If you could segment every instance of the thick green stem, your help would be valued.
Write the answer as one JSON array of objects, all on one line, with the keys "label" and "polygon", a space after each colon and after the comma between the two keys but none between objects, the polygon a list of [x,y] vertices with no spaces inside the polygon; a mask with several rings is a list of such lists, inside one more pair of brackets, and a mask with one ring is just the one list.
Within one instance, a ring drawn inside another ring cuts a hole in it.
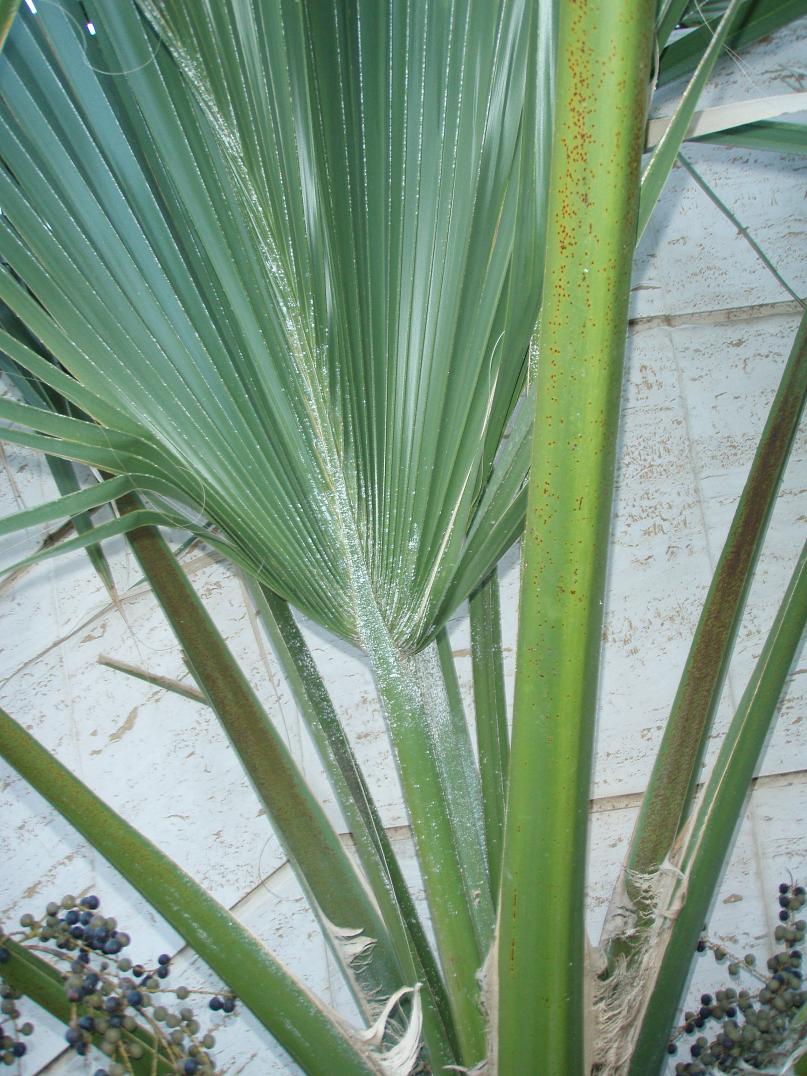
[{"label": "thick green stem", "polygon": [[471,1065],[480,1061],[485,1055],[484,1023],[479,1001],[476,974],[484,958],[478,944],[477,911],[469,895],[442,782],[441,769],[428,723],[445,718],[425,711],[422,696],[406,660],[398,652],[373,602],[362,602],[361,640],[369,657],[384,710],[411,824],[460,1048],[462,1064]]},{"label": "thick green stem", "polygon": [[420,686],[426,712],[433,715],[428,727],[433,740],[434,751],[440,765],[444,789],[470,904],[473,910],[480,953],[486,952],[492,942],[494,925],[493,902],[485,842],[480,838],[485,828],[481,784],[455,664],[447,631],[444,627],[435,638],[436,654],[431,646],[409,662]]},{"label": "thick green stem", "polygon": [[500,884],[503,834],[509,760],[509,748],[502,654],[498,579],[495,570],[469,600],[476,731],[483,798],[485,835],[491,878],[496,900]]},{"label": "thick green stem", "polygon": [[0,708],[0,752],[7,762],[69,822],[170,924],[235,993],[307,1073],[329,1076],[334,1073],[365,1074],[379,1071],[374,1062],[363,1055],[344,1029],[223,906],[214,900],[195,881],[98,798]]},{"label": "thick green stem", "polygon": [[695,947],[715,893],[752,778],[761,757],[787,676],[801,641],[807,619],[807,549],[805,545],[763,649],[722,746],[677,865],[686,879],[684,904],[675,914],[655,983],[644,1014],[630,1070],[631,1076],[640,1076],[660,1070],[666,1044],[688,976]]},{"label": "thick green stem", "polygon": [[[375,942],[368,959],[354,970],[342,956],[337,939],[328,937],[365,1011],[369,1009],[367,998],[387,998],[404,984],[382,919],[334,831],[199,598],[162,537],[155,528],[141,528],[126,536],[185,654],[191,672],[222,723],[302,882],[316,910],[334,927],[360,930]],[[135,509],[138,503],[134,497],[124,500],[123,511]],[[360,990],[356,992],[354,979],[359,981]]]},{"label": "thick green stem", "polygon": [[719,561],[711,583],[643,801],[627,859],[628,867],[643,874],[652,872],[668,853],[693,795],[712,721],[716,710],[754,570],[807,396],[807,313],[802,320],[763,431]]},{"label": "thick green stem", "polygon": [[539,343],[536,416],[523,557],[514,719],[498,931],[498,1071],[503,1076],[539,1073],[581,1076],[585,1064],[584,955],[584,888],[590,778],[605,579],[632,254],[635,245],[641,156],[655,8],[653,0],[590,0],[561,6],[556,122],[550,188],[547,258]]},{"label": "thick green stem", "polygon": [[314,660],[287,603],[265,587],[253,590],[262,620],[296,702],[316,743],[343,812],[350,827],[359,857],[386,926],[405,981],[412,984],[422,980],[423,1035],[435,1070],[457,1062],[457,1044],[444,984],[408,888],[368,787]]}]

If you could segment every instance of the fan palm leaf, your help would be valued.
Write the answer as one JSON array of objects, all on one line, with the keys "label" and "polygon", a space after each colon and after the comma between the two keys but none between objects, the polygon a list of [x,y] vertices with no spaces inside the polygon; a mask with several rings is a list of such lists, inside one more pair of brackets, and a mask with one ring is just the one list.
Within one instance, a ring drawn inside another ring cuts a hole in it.
[{"label": "fan palm leaf", "polygon": [[[171,519],[209,520],[233,555],[266,584],[341,636],[363,644],[363,602],[372,600],[398,649],[415,651],[432,632],[460,562],[474,505],[523,378],[527,345],[540,298],[540,234],[545,95],[535,80],[549,78],[547,16],[528,4],[339,5],[145,3],[144,9],[172,51],[170,56],[131,4],[103,5],[92,14],[98,37],[82,35],[77,6],[66,2],[20,18],[2,71],[3,218],[4,298],[73,377],[76,401],[105,431],[74,425],[57,429],[39,413],[18,410],[3,417],[54,441],[53,450],[72,457],[132,478]],[[6,351],[34,372],[24,344],[3,338]]]}]

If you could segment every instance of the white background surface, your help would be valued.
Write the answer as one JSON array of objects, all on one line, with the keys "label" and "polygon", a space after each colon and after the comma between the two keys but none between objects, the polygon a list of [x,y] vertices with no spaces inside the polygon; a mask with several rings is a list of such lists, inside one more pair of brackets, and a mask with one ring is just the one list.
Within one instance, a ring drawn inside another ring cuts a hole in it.
[{"label": "white background surface", "polygon": [[[623,440],[606,622],[590,860],[590,927],[596,936],[707,587],[798,321],[791,307],[759,308],[789,299],[743,240],[681,169],[676,168],[637,255],[624,400]],[[350,1014],[350,1004],[269,826],[213,716],[203,707],[98,665],[102,654],[187,680],[176,646],[129,553],[119,544],[108,549],[122,603],[115,609],[81,554],[39,566],[1,590],[0,703],[76,774],[239,915],[311,986]],[[710,934],[734,950],[767,955],[775,919],[775,888],[790,871],[802,881],[807,873],[804,668],[797,663],[711,921]],[[180,950],[180,939],[10,770],[0,764],[0,921],[8,923],[66,892],[96,892],[135,938],[134,955],[143,959]],[[805,175],[807,159],[692,145],[686,154],[749,229],[799,295],[807,294]],[[272,653],[248,612],[238,579],[198,550],[186,559],[192,579],[336,824],[344,829]],[[419,884],[373,684],[361,657],[306,623],[303,627],[417,891]],[[725,727],[756,658],[805,535],[807,443],[803,432],[793,452],[740,635],[716,730]],[[805,88],[807,81],[807,19],[754,48],[741,65],[725,59],[704,98],[705,105]],[[216,1056],[223,1072],[260,1076],[297,1070],[246,1015],[223,1028]],[[0,515],[54,496],[46,467],[33,453],[5,447]],[[96,1067],[61,1055],[61,1030],[37,1016],[38,1029],[21,1072],[90,1073]],[[512,691],[518,564],[513,550],[501,570],[507,691]],[[462,610],[452,624],[452,643],[470,713],[470,663],[467,625]],[[179,954],[175,980],[204,983],[208,975],[188,953]],[[10,563],[38,545],[40,533],[4,542],[1,563]],[[704,957],[693,990],[721,984]],[[671,90],[657,114],[671,111]]]}]

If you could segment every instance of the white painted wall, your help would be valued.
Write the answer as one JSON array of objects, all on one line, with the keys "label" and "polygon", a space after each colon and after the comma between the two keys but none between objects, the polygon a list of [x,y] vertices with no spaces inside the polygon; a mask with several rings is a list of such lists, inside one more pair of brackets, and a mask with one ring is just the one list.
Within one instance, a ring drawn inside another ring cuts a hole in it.
[{"label": "white painted wall", "polygon": [[[719,215],[683,171],[677,168],[638,252],[624,402],[623,449],[606,624],[590,867],[590,924],[597,932],[706,589],[798,320],[794,305],[729,222]],[[272,832],[217,725],[205,708],[97,665],[104,654],[174,677],[185,676],[176,647],[130,555],[120,543],[109,550],[123,604],[114,609],[82,554],[37,567],[0,591],[3,631],[0,647],[0,703],[80,777],[230,907],[311,986],[349,1015],[352,1007]],[[766,956],[775,920],[774,890],[784,876],[806,876],[804,671],[799,665],[792,676],[713,916],[712,935],[737,950]],[[134,936],[136,957],[180,950],[180,940],[9,768],[0,769],[0,920],[7,924],[64,892],[94,891]],[[740,217],[798,294],[807,295],[805,160],[693,145],[687,155]],[[345,830],[273,656],[248,611],[240,585],[228,568],[197,552],[187,558],[188,571],[337,825]],[[303,625],[415,887],[420,889],[373,684],[360,657],[313,626]],[[802,433],[790,463],[742,628],[718,723],[724,728],[756,658],[805,535],[807,444]],[[741,63],[724,59],[704,99],[705,105],[805,88],[807,81],[807,19],[757,46]],[[223,1027],[217,1054],[223,1072],[257,1076],[298,1071],[245,1016]],[[6,447],[0,515],[53,496],[47,471],[34,453]],[[20,1072],[79,1073],[96,1068],[61,1055],[61,1031],[46,1018],[36,1016],[39,1028]],[[518,561],[513,551],[502,564],[505,658],[511,691]],[[464,612],[452,623],[452,639],[465,695],[470,700],[469,642]],[[191,953],[178,956],[176,980],[203,984],[209,976]],[[2,564],[36,548],[40,533],[3,542]],[[713,967],[702,957],[693,990],[720,984]]]}]

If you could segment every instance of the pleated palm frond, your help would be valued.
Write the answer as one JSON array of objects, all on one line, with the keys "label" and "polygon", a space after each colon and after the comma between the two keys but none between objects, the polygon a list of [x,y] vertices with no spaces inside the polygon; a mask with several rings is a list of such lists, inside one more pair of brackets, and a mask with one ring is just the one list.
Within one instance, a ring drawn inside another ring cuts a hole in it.
[{"label": "pleated palm frond", "polygon": [[542,227],[551,85],[552,4],[469,0],[432,4],[409,0],[301,4],[290,0],[129,0],[85,5],[97,34],[88,36],[79,3],[60,0],[18,17],[0,63],[1,298],[54,357],[48,364],[13,334],[0,332],[0,348],[91,417],[91,423],[3,400],[4,437],[122,476],[148,495],[149,519],[188,526],[331,631],[362,644],[365,603],[370,602],[399,649],[415,651],[493,563],[466,567],[467,538],[524,376],[541,290]]}]

